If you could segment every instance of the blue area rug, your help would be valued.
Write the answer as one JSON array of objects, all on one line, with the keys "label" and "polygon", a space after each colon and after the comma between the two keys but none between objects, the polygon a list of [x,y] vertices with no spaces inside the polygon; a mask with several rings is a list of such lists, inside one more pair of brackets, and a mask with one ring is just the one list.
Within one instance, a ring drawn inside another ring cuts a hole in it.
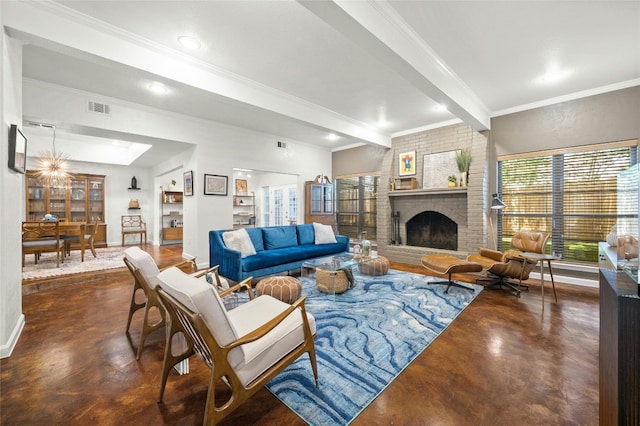
[{"label": "blue area rug", "polygon": [[439,280],[433,277],[390,270],[388,276],[374,277],[359,274],[355,268],[356,287],[335,297],[318,291],[313,276],[302,277],[303,295],[307,295],[306,308],[316,318],[317,330],[316,349],[320,387],[316,388],[308,356],[303,355],[266,386],[272,393],[310,425],[347,425],[369,404],[433,341],[482,290],[482,286],[467,284],[476,288],[475,292],[451,287],[449,294],[445,294],[446,285],[427,285],[427,282]]}]

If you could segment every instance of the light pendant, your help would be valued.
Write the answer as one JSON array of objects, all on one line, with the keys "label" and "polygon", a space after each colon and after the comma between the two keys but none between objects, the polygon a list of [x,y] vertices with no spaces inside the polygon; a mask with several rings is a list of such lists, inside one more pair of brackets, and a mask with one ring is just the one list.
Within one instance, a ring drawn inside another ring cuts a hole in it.
[{"label": "light pendant", "polygon": [[68,170],[67,156],[60,152],[56,152],[55,141],[55,127],[52,125],[41,125],[41,127],[48,127],[52,129],[53,135],[52,150],[41,153],[40,157],[37,161],[36,170],[36,176],[42,180],[51,187],[62,187],[66,186],[67,181],[71,176]]}]

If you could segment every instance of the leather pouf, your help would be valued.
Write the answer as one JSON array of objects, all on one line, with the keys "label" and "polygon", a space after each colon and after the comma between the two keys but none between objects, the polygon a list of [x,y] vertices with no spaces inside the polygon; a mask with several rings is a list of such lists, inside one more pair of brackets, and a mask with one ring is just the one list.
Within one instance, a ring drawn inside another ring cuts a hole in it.
[{"label": "leather pouf", "polygon": [[387,274],[389,269],[389,262],[387,258],[383,256],[380,256],[376,258],[359,264],[359,270],[362,274],[374,276],[379,276]]},{"label": "leather pouf", "polygon": [[256,287],[256,292],[258,296],[263,295],[269,295],[282,301],[290,304],[297,300],[300,296],[302,291],[302,286],[298,279],[288,276],[270,276],[259,281]]}]

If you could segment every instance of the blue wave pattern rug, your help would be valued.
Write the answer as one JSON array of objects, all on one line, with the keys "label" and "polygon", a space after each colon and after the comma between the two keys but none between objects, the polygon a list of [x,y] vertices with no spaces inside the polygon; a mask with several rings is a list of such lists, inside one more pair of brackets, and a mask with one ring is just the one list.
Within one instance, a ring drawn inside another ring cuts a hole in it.
[{"label": "blue wave pattern rug", "polygon": [[316,318],[317,330],[316,349],[320,387],[316,388],[308,356],[304,355],[266,385],[271,392],[309,424],[314,426],[347,425],[391,383],[459,314],[482,290],[482,286],[466,284],[475,288],[475,292],[453,287],[445,294],[446,285],[428,285],[427,282],[441,280],[437,278],[391,270],[386,276],[375,277],[359,274],[354,267],[356,286],[344,293],[333,296],[318,291],[313,276],[301,277],[307,310]]}]

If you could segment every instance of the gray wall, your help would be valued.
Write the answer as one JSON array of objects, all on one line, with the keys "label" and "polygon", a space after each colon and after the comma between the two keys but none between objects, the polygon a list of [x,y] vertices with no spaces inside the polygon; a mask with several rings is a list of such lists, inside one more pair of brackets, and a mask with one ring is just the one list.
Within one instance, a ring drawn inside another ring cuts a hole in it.
[{"label": "gray wall", "polygon": [[554,149],[640,138],[640,86],[616,91],[502,116],[491,118],[491,142],[495,147],[496,156],[549,149]]},{"label": "gray wall", "polygon": [[368,145],[341,151],[333,152],[332,157],[332,177],[354,174],[371,173],[380,171],[383,158],[388,149],[378,146],[371,146]]}]

